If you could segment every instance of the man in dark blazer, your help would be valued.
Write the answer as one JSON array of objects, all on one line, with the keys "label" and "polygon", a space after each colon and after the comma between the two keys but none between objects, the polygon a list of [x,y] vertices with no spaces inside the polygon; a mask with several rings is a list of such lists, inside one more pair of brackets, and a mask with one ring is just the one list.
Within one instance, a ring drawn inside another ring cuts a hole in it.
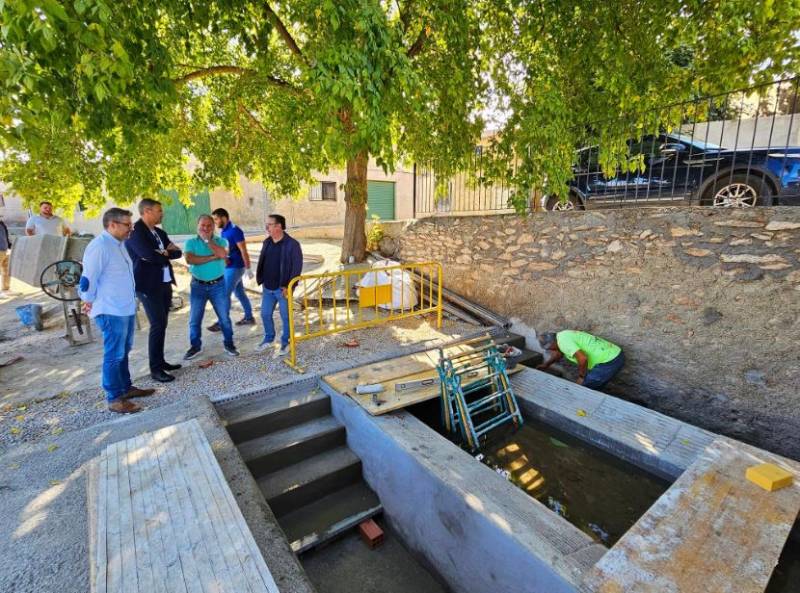
[{"label": "man in dark blazer", "polygon": [[162,204],[155,200],[147,198],[141,200],[138,206],[140,218],[134,225],[132,233],[125,243],[133,264],[136,292],[137,297],[144,307],[150,325],[148,347],[150,372],[153,379],[160,382],[170,382],[176,378],[167,371],[179,369],[182,365],[166,363],[164,356],[164,342],[172,296],[172,285],[176,283],[174,274],[170,260],[182,257],[182,250],[171,242],[166,232],[156,226],[161,223],[163,216]]}]

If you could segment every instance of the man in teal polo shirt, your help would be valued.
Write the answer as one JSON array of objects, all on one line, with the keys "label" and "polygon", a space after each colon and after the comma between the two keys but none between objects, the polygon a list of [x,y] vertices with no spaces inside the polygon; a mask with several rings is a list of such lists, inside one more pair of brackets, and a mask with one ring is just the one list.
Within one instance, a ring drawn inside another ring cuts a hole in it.
[{"label": "man in teal polo shirt", "polygon": [[592,389],[601,389],[620,371],[624,364],[624,354],[619,346],[603,339],[582,331],[565,330],[557,333],[547,332],[540,337],[540,343],[550,356],[546,362],[537,368],[545,370],[563,357],[578,365],[578,376],[577,383]]},{"label": "man in teal polo shirt", "polygon": [[194,358],[202,351],[201,332],[206,303],[210,301],[215,312],[223,335],[225,351],[232,356],[240,355],[233,343],[233,330],[229,315],[230,303],[225,286],[224,276],[228,249],[227,240],[214,235],[214,219],[208,214],[198,217],[197,235],[186,242],[183,251],[191,273],[189,335],[190,347],[184,356],[185,361]]}]

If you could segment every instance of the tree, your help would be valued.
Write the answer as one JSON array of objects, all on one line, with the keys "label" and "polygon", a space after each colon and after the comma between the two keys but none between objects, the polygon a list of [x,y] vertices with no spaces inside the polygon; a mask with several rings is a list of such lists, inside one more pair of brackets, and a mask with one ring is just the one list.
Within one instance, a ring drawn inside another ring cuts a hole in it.
[{"label": "tree", "polygon": [[[514,205],[524,211],[530,190],[565,197],[576,147],[599,144],[600,164],[608,174],[618,168],[640,166],[628,153],[626,140],[665,129],[675,129],[687,116],[698,117],[704,114],[686,113],[682,107],[669,107],[675,103],[772,80],[779,76],[796,74],[800,49],[800,4],[795,0],[770,0],[766,2],[690,0],[622,0],[612,3],[593,0],[489,0],[483,11],[492,14],[492,26],[485,29],[482,51],[488,61],[493,96],[490,102],[508,114],[492,149],[484,157],[494,156],[494,176],[510,175],[505,164],[515,157],[520,160],[511,180],[520,188]],[[707,101],[691,109],[709,109]]]},{"label": "tree", "polygon": [[29,200],[44,195],[67,209],[79,202],[98,208],[109,198],[122,204],[169,187],[185,199],[199,187],[238,187],[238,173],[262,182],[279,195],[295,195],[313,171],[346,164],[345,198],[347,205],[342,261],[364,259],[368,158],[390,171],[403,158],[436,161],[442,169],[454,168],[480,133],[480,120],[474,117],[483,85],[478,51],[479,21],[476,6],[468,1],[388,2],[356,0],[234,1],[151,0],[114,4],[101,0],[9,0],[0,4],[0,111],[2,162],[0,175]]},{"label": "tree", "polygon": [[146,0],[112,5],[105,0],[6,0],[0,3],[0,96],[0,177],[29,200],[44,194],[68,209],[78,202],[99,207],[106,195],[121,203],[171,187],[186,199],[194,188],[220,186],[236,188],[240,172],[283,195],[296,193],[312,171],[347,164],[346,223],[342,262],[352,255],[360,262],[365,250],[366,168],[370,157],[389,170],[401,159],[421,161],[445,177],[466,161],[483,128],[483,118],[495,116],[500,130],[484,158],[495,157],[490,172],[508,177],[508,161],[518,160],[511,178],[523,200],[533,190],[564,195],[576,147],[589,139],[601,145],[600,160],[606,171],[627,163],[625,140],[636,133],[674,126],[682,114],[658,107],[705,93],[730,89],[796,70],[800,6],[796,0],[745,1],[673,0],[438,0],[285,0],[279,3],[260,0]]}]

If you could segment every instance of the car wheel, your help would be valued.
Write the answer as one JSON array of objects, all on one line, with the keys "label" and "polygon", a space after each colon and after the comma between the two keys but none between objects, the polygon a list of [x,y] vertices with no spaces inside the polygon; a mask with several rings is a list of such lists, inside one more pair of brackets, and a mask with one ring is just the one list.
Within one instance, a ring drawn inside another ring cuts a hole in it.
[{"label": "car wheel", "polygon": [[703,205],[721,208],[748,208],[756,206],[767,206],[772,204],[773,198],[773,193],[770,187],[763,178],[753,175],[739,175],[723,176],[712,184],[705,194],[703,201]]},{"label": "car wheel", "polygon": [[558,196],[549,196],[544,207],[548,211],[556,211],[560,212],[564,211],[583,210],[584,208],[579,198],[575,194],[569,193],[566,203],[561,201]]}]

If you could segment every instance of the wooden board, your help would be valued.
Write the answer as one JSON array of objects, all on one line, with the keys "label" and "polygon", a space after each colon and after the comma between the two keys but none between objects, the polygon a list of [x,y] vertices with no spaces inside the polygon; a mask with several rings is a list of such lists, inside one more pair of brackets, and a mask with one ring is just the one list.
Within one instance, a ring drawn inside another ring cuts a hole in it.
[{"label": "wooden board", "polygon": [[277,593],[278,589],[247,525],[198,422],[191,420],[109,445],[90,466],[91,590],[97,593],[148,593],[152,592],[217,593]]},{"label": "wooden board", "polygon": [[[351,397],[372,415],[380,415],[439,397],[440,389],[438,384],[407,392],[395,393],[395,383],[439,377],[436,369],[439,358],[439,349],[432,350],[407,355],[376,363],[349,369],[323,377],[324,381],[337,392]],[[373,400],[372,395],[356,395],[356,386],[360,384],[374,384],[379,383],[383,385],[384,391],[377,395],[377,405]],[[449,357],[473,351],[471,346],[462,344],[445,348],[445,355]],[[512,375],[522,369],[519,365],[507,373]]]},{"label": "wooden board", "polygon": [[[800,509],[800,464],[724,437],[715,440],[673,485],[636,524],[596,565],[584,582],[583,591],[597,593],[763,593]],[[747,467],[764,462],[776,463],[796,476],[793,485],[774,492],[767,492],[744,478]]]}]

